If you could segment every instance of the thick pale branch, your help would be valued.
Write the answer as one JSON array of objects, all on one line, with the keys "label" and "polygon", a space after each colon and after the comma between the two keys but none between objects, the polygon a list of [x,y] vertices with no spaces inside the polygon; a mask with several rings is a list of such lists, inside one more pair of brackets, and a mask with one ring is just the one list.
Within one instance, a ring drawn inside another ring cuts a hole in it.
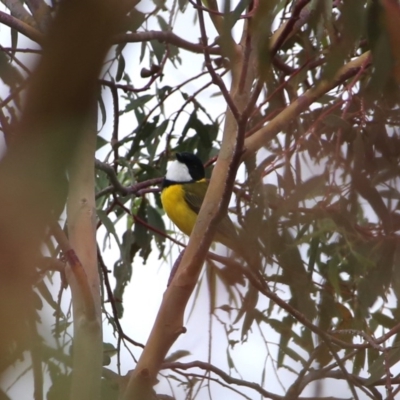
[{"label": "thick pale branch", "polygon": [[310,13],[306,13],[305,19],[300,17],[301,13],[304,8],[311,0],[301,0],[297,1],[294,7],[290,18],[284,23],[278,29],[271,38],[270,46],[271,52],[271,56],[273,57],[285,41],[294,35],[307,20]]},{"label": "thick pale branch", "polygon": [[[188,244],[178,269],[172,281],[165,294],[149,339],[135,370],[132,375],[124,395],[124,399],[145,399],[144,392],[151,396],[151,387],[155,382],[158,371],[169,349],[180,334],[184,333],[183,320],[186,305],[196,284],[214,234],[218,221],[226,211],[232,191],[244,139],[244,125],[239,127],[232,112],[228,111],[220,153],[211,178],[209,187]],[[244,108],[246,96],[237,92],[240,76],[240,72],[232,84],[231,92],[236,94],[231,98],[229,93],[225,93],[228,102],[232,110],[236,111],[236,117]],[[203,43],[205,43],[206,33],[204,27],[203,11],[198,8]],[[237,71],[241,70],[242,66],[240,62],[236,65]],[[206,62],[210,63],[209,56],[206,50]],[[239,57],[236,61],[244,59]],[[221,82],[217,79],[217,84]],[[200,2],[196,3],[201,6]]]},{"label": "thick pale branch", "polygon": [[[69,191],[67,205],[67,222],[69,239],[71,244],[82,264],[86,279],[87,287],[82,288],[76,278],[76,274],[70,274],[67,267],[67,276],[71,289],[73,303],[74,325],[74,348],[73,371],[70,398],[74,399],[87,397],[98,398],[100,394],[100,380],[101,376],[103,347],[102,340],[102,328],[100,282],[97,255],[96,228],[96,208],[94,196],[95,181],[93,164],[96,148],[96,125],[97,121],[96,104],[94,101],[92,113],[89,117],[87,129],[83,132],[81,140],[77,149],[77,153],[69,169]],[[88,291],[87,296],[91,298],[93,306],[92,317],[89,321],[82,309],[82,292],[83,288]],[[81,386],[85,384],[85,391]]]},{"label": "thick pale branch", "polygon": [[[204,53],[204,46],[199,43],[193,43],[188,41],[169,31],[150,31],[146,32],[123,33],[114,36],[112,40],[112,44],[131,43],[139,43],[152,40],[156,40],[163,43],[167,43],[178,47],[185,50],[200,54]],[[20,33],[26,36],[37,43],[43,43],[44,35],[38,30],[19,19],[4,12],[0,11],[0,22],[16,30]],[[221,49],[218,47],[209,47],[208,53],[212,55],[221,55]]]},{"label": "thick pale branch", "polygon": [[220,36],[222,34],[223,24],[223,17],[219,15],[218,4],[216,0],[208,0],[207,3],[210,10],[215,11],[213,14],[213,12],[209,14],[210,18],[214,25],[214,26]]},{"label": "thick pale branch", "polygon": [[37,10],[43,5],[41,4],[45,4],[43,0],[26,0],[25,2],[32,13]]},{"label": "thick pale branch", "polygon": [[37,24],[40,28],[42,32],[46,32],[47,28],[51,21],[51,10],[50,6],[46,4],[44,0],[27,0],[25,1],[35,20]]}]

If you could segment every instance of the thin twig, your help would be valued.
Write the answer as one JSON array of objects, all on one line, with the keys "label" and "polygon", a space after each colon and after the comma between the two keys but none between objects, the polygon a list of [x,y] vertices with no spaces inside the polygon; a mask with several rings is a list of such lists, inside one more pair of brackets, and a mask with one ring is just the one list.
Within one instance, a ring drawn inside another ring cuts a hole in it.
[{"label": "thin twig", "polygon": [[113,123],[113,129],[111,141],[111,146],[114,152],[114,162],[113,166],[116,173],[117,173],[118,162],[119,156],[118,151],[119,147],[117,145],[118,141],[119,129],[119,101],[118,92],[116,87],[110,85],[109,88],[111,92],[113,101],[113,112],[114,116]]},{"label": "thin twig", "polygon": [[292,31],[295,25],[299,18],[300,14],[302,10],[311,0],[300,0],[296,2],[296,3],[293,9],[291,16],[287,22],[283,30],[273,45],[270,51],[272,57],[274,57],[277,52],[282,45],[286,40]]},{"label": "thin twig", "polygon": [[[206,31],[204,17],[203,12],[200,8],[198,11],[200,31],[201,33],[201,41],[203,46],[204,52],[205,63],[206,67],[210,74],[212,78],[213,83],[217,85],[221,91],[222,94],[236,121],[239,121],[240,115],[238,110],[222,79],[216,72],[212,65],[210,54],[212,54],[208,50],[208,37]],[[199,7],[201,7],[201,0],[196,0]]]},{"label": "thin twig", "polygon": [[[249,388],[254,390],[266,398],[274,400],[284,400],[285,396],[278,395],[270,392],[266,390],[262,387],[256,383],[240,379],[235,378],[219,368],[209,363],[204,362],[200,361],[195,361],[187,363],[176,362],[166,363],[162,364],[161,369],[181,369],[186,370],[194,368],[198,368],[203,370],[212,372],[219,376],[227,383]],[[325,400],[345,400],[345,399],[334,397],[298,397],[298,400]]]},{"label": "thin twig", "polygon": [[42,361],[41,342],[41,338],[38,332],[36,324],[36,319],[35,310],[30,310],[30,314],[28,323],[30,332],[30,346],[32,362],[32,366],[34,381],[34,400],[43,400],[43,380]]},{"label": "thin twig", "polygon": [[115,300],[108,277],[108,270],[101,255],[100,249],[97,249],[98,258],[105,284],[108,300],[111,306],[113,313],[114,322],[116,326],[119,335],[122,339],[127,341],[137,347],[144,348],[144,345],[132,339],[124,333],[118,317],[118,312],[116,307]]},{"label": "thin twig", "polygon": [[109,178],[111,183],[113,186],[113,192],[118,193],[124,196],[131,195],[137,195],[140,190],[153,186],[162,184],[163,178],[155,178],[140,182],[130,186],[123,186],[118,179],[118,178],[114,169],[111,165],[102,162],[96,159],[95,162],[95,167],[100,170],[106,173]]},{"label": "thin twig", "polygon": [[[120,34],[114,37],[113,44],[125,43],[129,43],[146,42],[153,40],[157,40],[162,43],[168,43],[176,46],[182,49],[190,51],[194,53],[204,53],[204,47],[202,44],[198,44],[190,42],[178,36],[170,31],[150,31],[146,32],[138,32],[132,33]],[[221,49],[214,47],[210,47],[206,50],[208,50],[209,54],[217,55],[221,55]]]}]

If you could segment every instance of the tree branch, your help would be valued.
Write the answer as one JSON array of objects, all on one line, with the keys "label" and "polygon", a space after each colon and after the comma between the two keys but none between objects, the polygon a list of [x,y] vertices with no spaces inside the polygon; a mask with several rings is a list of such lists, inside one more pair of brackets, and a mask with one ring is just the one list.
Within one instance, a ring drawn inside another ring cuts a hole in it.
[{"label": "tree branch", "polygon": [[[206,67],[210,74],[214,83],[218,86],[234,117],[236,121],[239,121],[240,116],[237,108],[221,77],[217,74],[213,67],[207,45],[208,41],[203,14],[203,10],[199,7],[198,13],[199,17],[199,21],[201,36],[201,41],[204,46],[204,55]],[[201,7],[201,2],[197,1],[198,6]]]},{"label": "tree branch", "polygon": [[198,368],[208,372],[212,372],[219,376],[227,383],[250,388],[254,390],[264,397],[269,398],[275,400],[283,400],[285,397],[278,395],[274,394],[266,390],[256,383],[250,382],[242,379],[238,379],[231,376],[219,368],[209,363],[200,361],[194,361],[189,363],[173,362],[169,362],[162,364],[161,369],[179,369],[186,370],[194,368]]},{"label": "tree branch", "polygon": [[[100,290],[100,281],[97,254],[96,229],[95,173],[93,166],[96,150],[97,128],[97,102],[93,100],[91,111],[87,117],[87,124],[81,135],[81,139],[77,147],[75,157],[68,170],[69,182],[69,187],[66,211],[67,211],[67,224],[69,241],[80,260],[87,279],[87,288],[80,287],[67,267],[66,271],[72,294],[74,334],[73,368],[70,399],[96,398],[100,397],[103,353],[102,326],[102,314]],[[91,319],[86,316],[83,309],[82,295],[90,297],[93,307]],[[87,289],[89,293],[81,293],[83,289]]]},{"label": "tree branch", "polygon": [[[292,13],[290,17],[278,30],[273,36],[271,43],[271,57],[274,57],[279,49],[282,45],[289,37],[289,36],[293,34],[296,27],[297,31],[301,26],[300,24],[296,24],[300,17],[300,14],[303,9],[311,0],[299,0],[294,5]],[[303,24],[305,23],[305,20],[302,20]]]},{"label": "tree branch", "polygon": [[[219,376],[227,383],[250,388],[254,390],[264,397],[274,400],[285,400],[287,396],[283,396],[275,394],[266,390],[259,385],[253,382],[247,381],[242,379],[238,379],[233,377],[219,368],[209,363],[204,362],[200,361],[195,361],[187,363],[175,362],[166,363],[162,364],[161,369],[181,369],[186,370],[194,368],[198,368],[208,372],[212,372]],[[345,399],[333,397],[303,397],[295,397],[299,400],[343,400]]]},{"label": "tree branch", "polygon": [[0,23],[2,23],[24,35],[30,39],[38,43],[43,43],[44,36],[36,29],[24,22],[4,12],[0,11]]},{"label": "tree branch", "polygon": [[124,196],[129,195],[137,195],[139,191],[145,188],[161,184],[164,178],[155,178],[151,179],[141,182],[139,182],[130,186],[123,186],[120,182],[113,167],[96,159],[95,162],[95,167],[100,170],[106,173],[109,178],[115,192],[120,194]]},{"label": "tree branch", "polygon": [[1,0],[1,1],[10,11],[12,16],[24,23],[34,28],[38,27],[37,26],[36,22],[32,16],[28,12],[24,7],[22,2],[18,0]]},{"label": "tree branch", "polygon": [[[230,199],[241,150],[241,141],[238,137],[236,129],[231,129],[235,124],[232,113],[228,113],[230,116],[226,125],[220,154],[213,172],[209,187],[187,247],[179,267],[170,285],[166,291],[153,328],[145,348],[131,377],[124,395],[124,399],[139,398],[143,400],[152,396],[152,386],[155,382],[157,374],[168,351],[180,334],[186,331],[183,325],[183,318],[186,305],[195,286],[214,234],[218,221],[225,213]],[[236,93],[237,82],[233,84]],[[199,15],[203,12],[199,9]]]},{"label": "tree branch", "polygon": [[[162,43],[166,43],[171,44],[183,49],[196,53],[200,54],[204,52],[204,46],[201,44],[192,43],[178,36],[170,31],[149,31],[147,32],[141,32],[127,33],[116,35],[113,39],[113,44],[128,43],[132,43],[143,42],[152,40],[156,40]],[[221,55],[220,48],[210,47],[208,50],[210,54],[217,55]]]},{"label": "tree branch", "polygon": [[[29,89],[24,99],[24,109],[6,154],[0,161],[0,180],[2,184],[0,195],[0,276],[0,325],[8,328],[0,333],[0,359],[4,354],[10,339],[17,340],[26,335],[24,328],[27,311],[33,306],[28,297],[32,291],[32,268],[40,259],[48,228],[64,207],[66,198],[65,173],[74,155],[86,123],[86,119],[97,97],[98,78],[113,35],[117,32],[126,10],[110,0],[72,1],[61,1],[57,13],[46,37],[46,46],[30,82]],[[69,248],[66,254],[81,281],[83,294],[87,296],[85,303],[88,318],[76,322],[83,324],[95,317],[93,299],[85,276],[82,272],[75,254]],[[21,28],[36,36],[36,31],[2,12],[0,22],[8,21],[12,28]],[[97,398],[87,389],[92,386],[87,380],[74,400]],[[92,360],[91,354],[86,354],[88,361]],[[95,384],[101,385],[99,379]]]},{"label": "tree branch", "polygon": [[27,0],[25,1],[35,20],[37,24],[40,28],[42,32],[46,32],[47,28],[51,21],[51,8],[46,4],[44,0]]},{"label": "tree branch", "polygon": [[274,118],[265,126],[256,132],[245,140],[245,151],[244,158],[256,153],[260,148],[268,143],[282,130],[296,117],[320,97],[354,75],[356,75],[361,67],[366,68],[370,65],[370,53],[369,51],[342,67],[331,81],[323,80],[318,86],[307,91],[288,106]]},{"label": "tree branch", "polygon": [[118,315],[117,307],[116,306],[115,301],[108,276],[108,271],[106,266],[102,257],[99,249],[97,249],[97,252],[100,266],[102,271],[106,289],[109,303],[110,302],[113,313],[114,322],[116,326],[119,335],[123,339],[127,341],[137,347],[144,348],[144,345],[132,339],[124,333]]}]

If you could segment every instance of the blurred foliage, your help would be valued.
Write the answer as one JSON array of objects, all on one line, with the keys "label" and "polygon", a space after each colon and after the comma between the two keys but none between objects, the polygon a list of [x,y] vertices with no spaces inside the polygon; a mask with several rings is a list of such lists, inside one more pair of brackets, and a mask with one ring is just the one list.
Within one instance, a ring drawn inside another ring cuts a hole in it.
[{"label": "blurred foliage", "polygon": [[[210,317],[222,326],[226,335],[226,360],[219,363],[240,372],[240,366],[235,360],[234,349],[258,335],[265,344],[265,359],[270,358],[268,332],[275,332],[279,338],[272,360],[273,368],[289,370],[294,379],[283,384],[289,398],[296,398],[311,381],[332,377],[347,381],[350,393],[377,399],[389,380],[394,385],[387,390],[399,391],[398,380],[389,372],[400,360],[399,344],[400,244],[398,233],[400,229],[400,132],[399,59],[400,9],[396,0],[341,1],[305,1],[290,33],[273,56],[263,44],[258,48],[263,90],[248,121],[248,137],[265,126],[288,106],[324,80],[332,80],[342,66],[370,50],[371,55],[364,64],[294,118],[245,165],[245,173],[239,175],[230,211],[246,236],[246,242],[262,259],[261,273],[271,290],[287,307],[265,297],[244,280],[233,256],[222,267],[209,260],[204,276],[210,295]],[[103,296],[103,312],[118,338],[131,345],[136,341],[124,336],[118,320],[129,307],[141,306],[124,303],[124,295],[136,263],[147,263],[151,254],[164,262],[171,249],[173,232],[167,231],[159,195],[160,184],[168,162],[176,151],[194,152],[205,162],[217,156],[225,117],[214,110],[215,98],[225,102],[205,68],[203,54],[187,56],[187,45],[139,35],[154,30],[167,33],[178,16],[190,20],[191,2],[154,2],[152,11],[134,11],[127,17],[125,31],[138,33],[136,43],[121,39],[109,54],[100,82],[99,107],[98,158],[102,163],[96,170],[98,225],[106,232],[98,238],[100,256],[111,244],[120,253],[113,266],[100,259]],[[47,289],[56,273],[43,271],[38,267],[40,277],[35,302],[39,311],[44,301],[54,309],[53,335],[58,348],[43,348],[42,360],[52,384],[47,394],[49,400],[65,398],[70,379],[71,314],[61,306],[62,287],[58,299]],[[1,100],[0,122],[6,141],[12,140],[12,128],[20,112],[20,98],[30,71],[18,58],[20,54],[13,29],[12,48],[0,51],[0,77],[5,95]],[[270,31],[259,34],[265,39],[291,17],[296,1],[276,1],[261,10],[261,21]],[[162,372],[177,390],[184,391],[189,399],[206,384],[190,371],[181,376],[175,369]],[[229,26],[238,29],[239,16],[248,13],[249,0],[227,2]],[[12,343],[9,358],[0,361],[1,371],[25,357],[30,344]],[[215,69],[222,77],[228,72],[229,64],[216,50],[212,55]],[[105,398],[115,398],[115,387],[104,381]],[[262,392],[262,387],[274,391],[261,378],[258,390],[244,382],[243,386]],[[59,257],[58,249],[48,242],[50,255]],[[272,372],[260,370],[253,381]],[[120,340],[109,357],[122,350]],[[39,346],[45,346],[44,340],[37,339]]]}]

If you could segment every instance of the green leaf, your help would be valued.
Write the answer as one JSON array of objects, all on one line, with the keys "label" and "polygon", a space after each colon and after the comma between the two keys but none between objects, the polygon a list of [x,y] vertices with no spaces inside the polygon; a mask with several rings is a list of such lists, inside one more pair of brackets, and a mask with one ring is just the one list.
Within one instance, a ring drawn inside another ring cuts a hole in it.
[{"label": "green leaf", "polygon": [[150,136],[157,126],[159,118],[157,117],[155,118],[154,118],[152,122],[147,122],[139,126],[133,139],[131,147],[126,157],[129,159],[135,154],[139,151],[141,143],[145,141],[148,136]]},{"label": "green leaf", "polygon": [[118,400],[119,396],[119,392],[118,385],[115,385],[115,382],[108,379],[101,379],[101,396],[100,400]]},{"label": "green leaf", "polygon": [[165,5],[166,1],[167,0],[153,0],[153,3],[163,11],[166,11],[167,9]]},{"label": "green leaf", "polygon": [[301,201],[317,195],[326,193],[326,187],[327,177],[325,173],[320,175],[312,177],[300,185],[297,185],[290,196],[286,200],[282,205],[279,210],[281,215],[293,209],[297,208],[299,202]]},{"label": "green leaf", "polygon": [[286,354],[288,354],[289,349],[288,346],[289,342],[291,338],[291,335],[287,333],[292,330],[293,322],[291,318],[285,318],[282,322],[281,328],[286,332],[286,334],[284,334],[281,330],[279,345],[279,347],[277,363],[278,368],[282,367],[284,363],[284,358]]},{"label": "green leaf", "polygon": [[249,335],[249,332],[251,332],[251,328],[257,314],[255,309],[257,304],[258,298],[258,291],[254,289],[254,288],[250,286],[244,298],[240,309],[235,321],[238,321],[244,314],[244,318],[241,331],[241,340],[246,341]]},{"label": "green leaf", "polygon": [[[107,117],[107,114],[103,98],[101,92],[98,97],[98,102],[101,113],[102,121],[102,126],[100,129],[105,125]],[[97,137],[99,138],[99,134]],[[98,148],[97,149],[98,151]]]},{"label": "green leaf", "polygon": [[382,4],[385,10],[385,18],[386,28],[388,33],[391,50],[391,54],[393,59],[394,69],[394,73],[397,83],[400,83],[400,49],[399,51],[400,43],[399,39],[400,37],[400,8],[398,2],[394,2],[389,0],[383,0]]},{"label": "green leaf", "polygon": [[327,125],[331,127],[338,128],[342,128],[346,130],[350,130],[352,127],[347,121],[342,118],[338,116],[333,114],[330,114],[324,118],[323,122]]},{"label": "green leaf", "polygon": [[11,28],[11,41],[12,53],[12,57],[16,56],[15,55],[15,52],[18,46],[18,38],[19,32],[15,29]]},{"label": "green leaf", "polygon": [[162,31],[167,31],[171,28],[169,26],[163,17],[159,15],[157,15],[157,19],[159,24]]},{"label": "green leaf", "polygon": [[114,224],[108,216],[103,210],[97,210],[97,215],[109,234],[113,235],[119,247],[121,246],[119,238],[116,232]]},{"label": "green leaf", "polygon": [[23,78],[21,74],[17,68],[12,64],[10,64],[10,60],[6,53],[0,51],[0,78],[5,84],[11,88],[16,88],[17,84],[22,82]]},{"label": "green leaf", "polygon": [[36,284],[36,288],[47,303],[48,304],[56,311],[62,314],[62,312],[59,308],[58,304],[54,300],[52,294],[48,288],[44,280],[42,280]]},{"label": "green leaf", "polygon": [[113,293],[114,298],[118,317],[122,318],[124,310],[123,304],[122,300],[123,300],[124,291],[126,286],[130,281],[132,274],[132,262],[133,258],[137,252],[140,248],[136,243],[134,233],[129,229],[125,231],[122,237],[122,246],[120,246],[121,254],[121,258],[114,265],[113,273],[116,280],[115,287]]},{"label": "green leaf", "polygon": [[111,358],[112,357],[116,355],[118,351],[118,349],[111,343],[104,342],[103,345],[103,353],[109,357]]},{"label": "green leaf", "polygon": [[335,256],[329,260],[328,265],[328,278],[330,283],[333,287],[336,293],[340,295],[340,281],[339,272],[340,274],[339,260],[337,256]]},{"label": "green leaf", "polygon": [[121,80],[125,70],[125,60],[122,54],[120,54],[118,60],[118,66],[116,76],[116,82],[118,82]]},{"label": "green leaf", "polygon": [[235,368],[234,362],[230,354],[230,352],[228,348],[227,351],[227,358],[229,370],[231,370]]},{"label": "green leaf", "polygon": [[368,10],[367,27],[368,39],[371,45],[371,49],[374,65],[366,91],[368,98],[376,98],[377,93],[381,92],[388,82],[390,78],[393,66],[393,58],[392,58],[390,41],[388,33],[383,23],[384,17],[382,3],[378,1],[371,1]]},{"label": "green leaf", "polygon": [[278,233],[276,236],[277,256],[281,267],[283,271],[282,276],[285,282],[289,286],[292,296],[290,302],[295,308],[306,315],[310,319],[314,319],[316,310],[315,307],[315,303],[311,296],[313,289],[310,276],[307,272],[300,253],[299,248],[295,243],[291,235],[288,230],[284,230],[281,237]]},{"label": "green leaf", "polygon": [[149,153],[149,159],[153,159],[157,150],[161,138],[168,126],[169,120],[163,120],[160,125],[153,129],[152,132],[147,135],[145,141],[146,146]]},{"label": "green leaf", "polygon": [[[139,245],[140,249],[140,255],[145,263],[151,251],[151,235],[150,235],[147,227],[143,225],[140,221],[136,220],[135,223],[134,228],[135,242]],[[138,211],[137,216],[144,222],[148,223],[147,214],[146,212],[147,208],[147,202],[143,200],[142,201]]]},{"label": "green leaf", "polygon": [[398,345],[386,350],[385,353],[378,356],[370,367],[368,371],[370,375],[366,382],[366,385],[372,385],[383,376],[386,374],[386,369],[391,367],[400,361],[400,347]]},{"label": "green leaf", "polygon": [[32,291],[32,300],[33,306],[34,306],[36,310],[42,310],[43,306],[43,303],[41,297],[34,291]]},{"label": "green leaf", "polygon": [[153,50],[153,52],[157,60],[158,64],[161,64],[165,50],[165,44],[161,43],[157,40],[153,40],[149,42]]},{"label": "green leaf", "polygon": [[52,381],[52,385],[47,393],[47,400],[68,400],[70,397],[69,392],[70,394],[70,389],[72,378],[70,374],[66,375],[62,374],[57,376],[55,380]]},{"label": "green leaf", "polygon": [[[166,234],[166,230],[165,226],[164,221],[160,214],[155,208],[148,204],[147,209],[147,214],[149,225],[153,226],[155,229],[163,234]],[[160,258],[162,254],[164,249],[165,237],[153,231],[151,233],[155,238],[158,246],[160,250]]]},{"label": "green leaf", "polygon": [[178,0],[179,10],[182,12],[184,12],[188,3],[188,0]]},{"label": "green leaf", "polygon": [[242,14],[246,9],[250,3],[250,0],[240,0],[239,2],[233,11],[229,13],[227,17],[226,17],[228,22],[227,23],[229,28],[232,29],[233,27],[239,19]]},{"label": "green leaf", "polygon": [[123,114],[136,109],[137,108],[143,109],[145,104],[149,101],[155,96],[153,95],[142,95],[144,96],[140,96],[130,101],[123,112],[121,113]]},{"label": "green leaf", "polygon": [[171,362],[175,362],[184,357],[190,356],[191,354],[189,351],[185,350],[178,350],[169,355],[165,358],[164,362],[168,363]]},{"label": "green leaf", "polygon": [[147,46],[147,42],[145,41],[144,40],[141,44],[141,50],[139,59],[139,63],[143,63],[142,62],[146,53]]},{"label": "green leaf", "polygon": [[[289,357],[293,360],[297,362],[299,362],[303,365],[305,365],[307,364],[305,359],[302,357],[301,357],[299,353],[293,349],[288,345],[284,346],[286,347],[281,347],[280,345],[280,353],[282,350],[282,354]],[[284,366],[283,361],[283,357],[282,359],[282,363],[283,364],[279,365],[279,353],[278,356],[278,367],[280,367]],[[293,369],[293,372],[295,372],[295,369]]]},{"label": "green leaf", "polygon": [[318,256],[319,252],[318,253],[319,244],[320,242],[318,237],[316,237],[311,240],[308,256],[309,256],[308,267],[308,273],[313,273],[316,260]]},{"label": "green leaf", "polygon": [[363,368],[364,368],[366,360],[366,349],[362,349],[358,350],[356,355],[354,359],[353,369],[353,373],[354,375],[358,375]]},{"label": "green leaf", "polygon": [[380,326],[390,329],[394,327],[397,323],[398,322],[388,316],[380,312],[376,312],[371,315],[376,321],[377,321]]},{"label": "green leaf", "polygon": [[109,142],[99,135],[97,135],[96,144],[96,150],[98,150],[106,145],[110,144],[109,143]]},{"label": "green leaf", "polygon": [[137,10],[138,9],[133,9],[128,17],[129,25],[129,29],[134,32],[138,30],[138,28],[142,25],[145,20],[146,16],[147,15],[143,13]]}]

